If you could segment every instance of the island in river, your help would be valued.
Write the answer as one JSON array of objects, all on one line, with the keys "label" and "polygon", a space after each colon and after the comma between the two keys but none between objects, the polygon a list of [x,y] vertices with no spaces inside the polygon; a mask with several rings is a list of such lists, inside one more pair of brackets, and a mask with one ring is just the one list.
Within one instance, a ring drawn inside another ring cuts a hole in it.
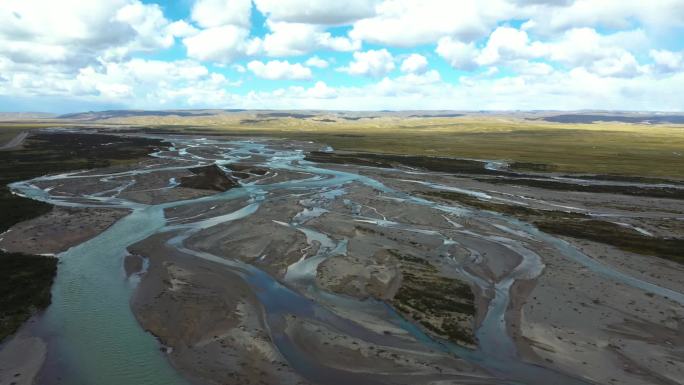
[{"label": "island in river", "polygon": [[[335,149],[330,142],[218,132],[152,132],[146,127],[74,127],[70,129],[33,129],[20,147],[0,152],[22,173],[3,181],[16,205],[33,211],[17,218],[0,237],[2,252],[20,259],[48,253],[59,261],[49,303],[28,306],[24,314],[32,318],[4,341],[0,351],[0,383],[81,384],[462,384],[674,384],[684,378],[684,362],[681,357],[684,292],[682,259],[684,224],[683,184],[677,176],[574,174],[538,166],[513,166],[512,162],[414,154],[410,156]],[[47,169],[30,162],[34,155],[56,153],[68,143],[73,147]]]}]

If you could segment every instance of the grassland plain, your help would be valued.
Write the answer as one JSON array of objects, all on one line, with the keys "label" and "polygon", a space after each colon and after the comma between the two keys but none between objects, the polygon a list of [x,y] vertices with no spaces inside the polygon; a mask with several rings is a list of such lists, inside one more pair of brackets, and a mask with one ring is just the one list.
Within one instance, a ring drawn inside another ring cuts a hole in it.
[{"label": "grassland plain", "polygon": [[106,119],[91,123],[108,125],[112,127],[135,126],[155,131],[272,137],[314,141],[331,145],[337,150],[395,154],[432,155],[507,161],[518,169],[581,173],[684,179],[684,125],[656,125],[604,122],[588,124],[567,124],[500,116],[419,117],[387,116],[349,120],[332,115],[317,115],[313,117],[265,116],[254,113],[231,113],[214,115],[185,117],[173,116],[142,116]]}]

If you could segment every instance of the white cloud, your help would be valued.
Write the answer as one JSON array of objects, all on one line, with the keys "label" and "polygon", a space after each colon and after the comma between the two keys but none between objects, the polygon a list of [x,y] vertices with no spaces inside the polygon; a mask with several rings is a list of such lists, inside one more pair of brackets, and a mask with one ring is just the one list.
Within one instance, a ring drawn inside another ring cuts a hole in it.
[{"label": "white cloud", "polygon": [[490,35],[486,45],[476,59],[477,63],[481,65],[491,65],[506,61],[518,59],[541,57],[545,52],[545,48],[540,42],[530,43],[527,33],[518,29],[509,27],[499,27]]},{"label": "white cloud", "polygon": [[104,2],[86,2],[75,0],[67,0],[58,2],[34,0],[5,0],[0,7],[0,55],[12,61],[20,63],[47,63],[55,65],[50,70],[55,71],[74,72],[86,65],[94,63],[100,55],[121,60],[138,51],[148,51],[170,47],[174,41],[174,31],[168,28],[170,23],[164,16],[157,4],[144,4],[137,0],[115,0]]},{"label": "white cloud", "polygon": [[252,52],[248,39],[249,30],[231,25],[224,26],[205,29],[194,35],[183,39],[183,43],[186,47],[188,57],[200,60],[217,62],[222,63],[229,63]]},{"label": "white cloud", "polygon": [[652,31],[660,31],[661,35],[667,36],[667,31],[684,27],[684,0],[661,0],[653,2],[645,2],[641,0],[553,0],[549,1],[535,0],[492,0],[485,3],[475,0],[450,1],[446,0],[386,0],[377,6],[375,15],[355,22],[349,36],[353,38],[373,43],[404,47],[434,43],[445,36],[466,43],[486,36],[502,22],[509,20],[527,20],[522,29],[532,31],[537,35],[553,36],[557,33],[581,27],[595,28],[602,27],[619,30],[630,29],[637,23]]},{"label": "white cloud", "polygon": [[640,74],[643,70],[635,58],[631,53],[625,52],[619,55],[607,57],[596,61],[585,67],[593,73],[605,77],[634,77]]},{"label": "white cloud", "polygon": [[306,61],[305,64],[310,67],[322,68],[326,68],[329,66],[329,62],[316,56],[313,56]]},{"label": "white cloud", "polygon": [[280,80],[284,79],[297,80],[307,80],[311,78],[312,74],[310,69],[298,63],[294,63],[292,64],[287,61],[281,61],[275,60],[265,63],[255,60],[248,63],[247,69],[259,77],[271,80]]},{"label": "white cloud", "polygon": [[676,97],[684,85],[684,72],[665,78],[656,78],[643,74],[633,78],[603,77],[580,68],[567,72],[554,72],[538,77],[518,76],[499,78],[464,77],[456,84],[442,81],[435,72],[429,71],[422,75],[410,75],[393,78],[384,78],[376,83],[359,87],[334,87],[335,97],[320,99],[307,94],[307,88],[293,87],[272,92],[254,92],[240,101],[240,105],[245,108],[283,108],[373,110],[388,109],[444,109],[467,110],[506,110],[555,109],[570,110],[599,108],[604,109],[663,110],[675,111],[684,109],[684,100]]},{"label": "white cloud", "polygon": [[641,47],[644,41],[643,31],[625,31],[609,35],[602,35],[590,28],[579,28],[566,31],[557,39],[545,42],[530,40],[527,31],[509,27],[498,27],[489,37],[484,47],[480,50],[472,43],[466,44],[447,37],[440,40],[435,51],[455,68],[465,70],[473,70],[482,66],[507,65],[520,75],[547,74],[554,70],[550,64],[533,61],[538,59],[549,61],[567,67],[568,69],[581,68],[598,75],[608,77],[634,77],[646,70],[645,66],[640,65],[633,54],[623,47]]},{"label": "white cloud", "polygon": [[[16,98],[48,97],[83,107],[91,102],[113,103],[136,108],[227,106],[280,108],[452,108],[499,109],[554,108],[684,109],[681,90],[684,85],[684,52],[677,35],[684,27],[684,0],[493,0],[485,2],[473,0],[385,0],[333,2],[320,0],[254,0],[255,9],[265,14],[267,32],[256,38],[250,24],[252,2],[245,0],[197,0],[191,4],[191,16],[186,20],[168,20],[162,7],[137,0],[84,1],[4,0],[0,8],[0,97],[4,102]],[[332,63],[317,57],[325,51],[350,52],[336,55],[337,63],[350,63],[337,71],[379,79],[373,83],[361,87],[339,86],[344,80],[315,79],[314,86],[291,87],[272,92],[232,93],[229,89],[240,84],[210,70],[201,61],[227,66],[245,58],[255,59],[246,66],[233,64],[236,73],[249,72],[267,79],[312,79],[313,68],[327,68]],[[454,81],[455,72],[448,69],[440,73],[429,68],[425,55],[392,53],[390,46],[410,47],[422,44],[435,44],[435,53],[456,69],[473,72]],[[138,53],[149,54],[172,47],[180,41],[186,46],[187,59],[169,61],[134,59]],[[299,64],[282,61],[284,56],[305,56]],[[330,26],[349,26],[349,33],[340,32]],[[380,45],[362,52],[364,42]],[[521,28],[510,27],[513,20],[523,20]],[[393,75],[397,65],[402,74]]]},{"label": "white cloud", "polygon": [[239,58],[251,55],[260,50],[260,39],[249,39],[250,32],[251,0],[197,0],[193,5],[191,11],[191,19],[204,29],[197,31],[185,30],[186,34],[182,41],[186,48],[188,57],[199,60],[216,62],[222,64],[230,63]]},{"label": "white cloud", "polygon": [[490,0],[485,3],[475,0],[447,1],[443,0],[386,0],[376,8],[376,16],[357,21],[349,35],[353,38],[373,43],[395,46],[407,47],[437,42],[441,38],[448,36],[467,42],[486,36],[499,20],[503,20],[511,16],[516,7],[503,0]]},{"label": "white cloud", "polygon": [[[237,85],[220,74],[212,73],[204,66],[196,62],[188,60],[170,62],[155,60],[132,59],[128,61],[118,62],[103,62],[81,68],[75,77],[54,72],[30,74],[14,71],[6,74],[9,79],[5,82],[0,82],[0,95],[12,94],[16,97],[30,97],[37,98],[50,96],[73,100],[79,104],[84,102],[119,103],[132,108],[174,108],[178,106],[198,106],[216,103],[220,100],[224,103],[233,97],[228,89]],[[0,68],[4,73],[3,62],[0,59]]]},{"label": "white cloud", "polygon": [[176,37],[188,37],[196,34],[200,31],[194,27],[183,20],[179,20],[167,25],[166,29],[170,34]]},{"label": "white cloud", "polygon": [[380,0],[311,1],[313,0],[254,0],[258,9],[273,21],[297,23],[320,24],[334,25],[337,24],[344,24],[374,15],[375,11],[375,6]]},{"label": "white cloud", "polygon": [[[200,63],[192,61],[163,62],[138,59],[125,62],[104,62],[99,65],[84,67],[76,77],[57,73],[33,74],[17,72],[12,63],[0,57],[0,71],[5,79],[0,81],[0,95],[12,95],[17,98],[52,96],[73,101],[79,105],[84,105],[88,102],[120,103],[128,108],[208,108],[319,108],[365,110],[374,109],[464,109],[468,110],[555,109],[595,109],[684,110],[684,101],[679,96],[684,85],[684,72],[672,73],[665,77],[642,72],[631,78],[605,77],[580,67],[567,72],[550,70],[541,63],[534,63],[523,75],[498,78],[489,78],[475,75],[452,82],[444,81],[434,69],[421,74],[409,74],[391,78],[386,77],[373,84],[356,87],[333,87],[320,80],[310,88],[294,87],[268,92],[253,91],[246,95],[230,92],[238,83],[229,81],[223,75],[212,73]],[[529,65],[527,61],[512,61],[511,65]]]},{"label": "white cloud", "polygon": [[464,43],[453,39],[449,37],[445,37],[440,39],[435,51],[439,56],[443,58],[454,68],[462,70],[473,70],[478,67],[475,60],[479,52],[474,43]]},{"label": "white cloud", "polygon": [[602,35],[590,28],[579,28],[566,31],[559,40],[544,44],[547,58],[570,67],[583,67],[588,71],[603,76],[626,77],[634,77],[645,70],[637,61],[633,54],[623,47],[639,43],[628,38],[637,39],[641,36],[641,32],[622,32],[610,35]]},{"label": "white cloud", "polygon": [[301,23],[275,22],[268,21],[267,25],[271,32],[264,37],[260,47],[267,55],[276,57],[283,56],[303,55],[316,50],[352,51],[360,48],[360,42],[351,40],[345,37],[337,36],[333,36],[321,26]]},{"label": "white cloud", "polygon": [[[546,63],[540,62],[534,62],[522,59],[517,60],[513,60],[507,64],[518,74],[522,76],[547,76],[553,73],[554,71],[553,67]],[[489,67],[494,69],[497,67]]]},{"label": "white cloud", "polygon": [[337,91],[333,88],[329,87],[326,83],[322,81],[317,81],[314,86],[310,88],[305,91],[305,95],[309,97],[322,99],[326,99],[335,98],[337,95]]},{"label": "white cloud", "polygon": [[191,11],[191,19],[202,27],[207,28],[218,27],[226,25],[232,25],[246,28],[250,27],[251,6],[252,6],[251,0],[196,0]]},{"label": "white cloud", "polygon": [[400,68],[402,72],[407,73],[421,73],[425,72],[428,66],[428,62],[425,56],[418,54],[412,54],[403,60]]},{"label": "white cloud", "polygon": [[340,71],[345,72],[351,75],[356,75],[376,77],[383,76],[392,71],[395,67],[393,60],[393,56],[385,49],[378,50],[371,50],[363,52],[355,52],[353,55],[354,61],[350,62],[348,66],[339,68]]},{"label": "white cloud", "polygon": [[374,93],[386,96],[394,96],[407,95],[413,97],[421,95],[424,96],[429,96],[429,88],[441,82],[441,77],[436,70],[431,70],[421,74],[410,73],[393,79],[386,77],[376,84],[371,87]]},{"label": "white cloud", "polygon": [[680,52],[674,52],[667,50],[650,50],[649,55],[654,62],[653,68],[659,73],[672,73],[684,71],[684,53]]},{"label": "white cloud", "polygon": [[565,7],[545,7],[530,15],[532,22],[529,27],[539,33],[551,34],[555,32],[584,27],[604,27],[614,29],[629,29],[636,21],[650,29],[660,30],[684,26],[684,1],[678,0],[663,0],[653,1],[631,0],[577,0]]},{"label": "white cloud", "polygon": [[169,21],[165,18],[161,9],[157,4],[145,4],[138,2],[134,2],[124,6],[117,11],[114,20],[129,24],[137,33],[137,38],[130,43],[128,49],[132,51],[147,51],[171,47],[175,42],[173,33],[169,28],[170,26]]}]

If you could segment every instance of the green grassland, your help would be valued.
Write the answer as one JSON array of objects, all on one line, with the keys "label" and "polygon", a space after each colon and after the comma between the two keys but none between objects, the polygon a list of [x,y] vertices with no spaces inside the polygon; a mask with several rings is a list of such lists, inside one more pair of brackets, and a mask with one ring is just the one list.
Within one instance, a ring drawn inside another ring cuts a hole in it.
[{"label": "green grassland", "polygon": [[21,123],[6,123],[0,122],[0,147],[7,143],[11,140],[17,135],[24,131],[28,131],[40,128],[55,126],[55,124],[45,123],[42,122],[38,123],[33,122]]},{"label": "green grassland", "polygon": [[417,118],[395,117],[365,118],[352,121],[338,119],[333,122],[321,122],[325,115],[314,118],[300,118],[284,117],[260,119],[248,114],[227,114],[201,117],[134,117],[114,119],[99,123],[136,125],[147,129],[168,132],[218,133],[225,135],[241,135],[309,140],[331,145],[338,150],[394,154],[435,155],[465,158],[509,161],[516,169],[632,176],[684,179],[684,126],[672,125],[653,125],[618,123],[570,124],[553,123],[512,118],[483,116],[446,118]]}]

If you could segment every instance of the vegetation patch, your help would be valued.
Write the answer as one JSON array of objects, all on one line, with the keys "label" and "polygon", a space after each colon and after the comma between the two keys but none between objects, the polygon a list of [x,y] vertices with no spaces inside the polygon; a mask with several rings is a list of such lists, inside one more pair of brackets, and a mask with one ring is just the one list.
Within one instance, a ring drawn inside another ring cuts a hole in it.
[{"label": "vegetation patch", "polygon": [[450,341],[473,347],[476,343],[473,328],[475,309],[473,292],[468,284],[457,279],[442,276],[434,266],[424,259],[403,254],[390,249],[391,254],[399,261],[400,270],[402,274],[402,284],[391,302],[398,311],[416,321],[431,332]]},{"label": "vegetation patch", "polygon": [[35,311],[40,310],[48,306],[51,301],[50,289],[57,267],[57,259],[50,257],[13,253],[0,252],[0,263],[2,267],[0,271],[0,341],[15,332],[23,322],[27,320]]},{"label": "vegetation patch", "polygon": [[479,181],[488,183],[516,185],[562,191],[571,191],[595,193],[606,193],[648,197],[676,199],[684,199],[684,189],[671,187],[659,187],[608,185],[598,184],[586,185],[574,183],[570,183],[544,179],[537,179],[517,178],[513,179],[505,178],[491,178],[489,179],[476,179]]},{"label": "vegetation patch", "polygon": [[594,241],[611,245],[625,251],[646,255],[651,255],[684,264],[684,238],[661,238],[646,236],[632,229],[621,226],[615,223],[597,220],[584,220],[582,221],[536,221],[535,225],[542,231],[549,233]]},{"label": "vegetation patch", "polygon": [[187,169],[195,175],[186,177],[182,177],[180,181],[180,186],[190,188],[218,191],[226,191],[238,186],[240,185],[236,180],[229,176],[215,164],[207,166],[197,167]]},{"label": "vegetation patch", "polygon": [[508,172],[487,169],[484,162],[475,160],[441,157],[401,155],[366,153],[343,153],[319,152],[315,151],[308,154],[305,159],[316,162],[329,163],[350,164],[388,168],[400,165],[432,171],[460,174],[497,175],[516,175]]},{"label": "vegetation patch", "polygon": [[250,165],[235,163],[225,165],[225,167],[231,170],[234,176],[238,172],[253,174],[262,176],[267,174],[268,170],[263,168],[257,167]]},{"label": "vegetation patch", "polygon": [[565,175],[564,177],[568,178],[572,178],[590,180],[608,181],[619,182],[635,183],[650,184],[663,184],[680,185],[684,185],[684,182],[675,180],[659,178],[654,178],[634,176],[610,175]]},{"label": "vegetation patch", "polygon": [[450,191],[431,191],[417,193],[429,197],[437,197],[444,200],[456,202],[483,210],[492,211],[518,218],[532,223],[542,231],[552,234],[560,235],[589,240],[614,246],[625,251],[658,257],[684,264],[684,238],[661,238],[644,235],[635,230],[607,221],[597,220],[586,214],[551,210],[544,210],[514,205],[495,203],[478,199],[469,195]]}]

